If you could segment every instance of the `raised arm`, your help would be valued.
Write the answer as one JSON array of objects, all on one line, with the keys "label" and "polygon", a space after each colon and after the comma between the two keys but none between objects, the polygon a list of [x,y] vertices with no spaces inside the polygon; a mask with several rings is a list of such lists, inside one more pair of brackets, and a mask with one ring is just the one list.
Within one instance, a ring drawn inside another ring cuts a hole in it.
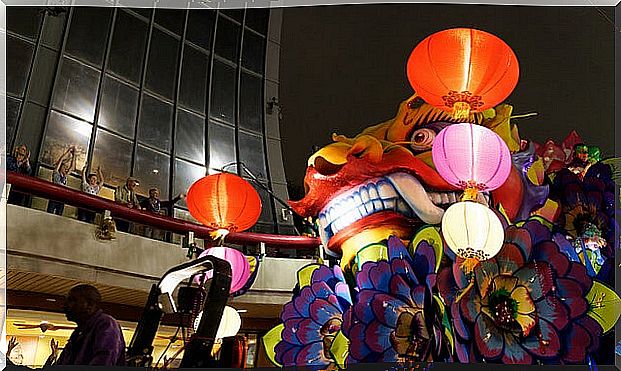
[{"label": "raised arm", "polygon": [[98,166],[97,171],[97,175],[99,180],[98,185],[99,187],[103,187],[105,181],[104,180],[103,172],[101,170],[100,166]]},{"label": "raised arm", "polygon": [[75,154],[76,148],[77,147],[73,146],[71,148],[71,163],[70,165],[69,172],[71,172],[75,169],[76,161],[76,152]]},{"label": "raised arm", "polygon": [[60,168],[63,162],[70,152],[72,147],[70,147],[56,162],[55,171],[58,172],[60,171]]},{"label": "raised arm", "polygon": [[86,173],[87,175],[87,164],[86,162],[82,170],[82,181],[84,184],[88,184],[87,178]]}]

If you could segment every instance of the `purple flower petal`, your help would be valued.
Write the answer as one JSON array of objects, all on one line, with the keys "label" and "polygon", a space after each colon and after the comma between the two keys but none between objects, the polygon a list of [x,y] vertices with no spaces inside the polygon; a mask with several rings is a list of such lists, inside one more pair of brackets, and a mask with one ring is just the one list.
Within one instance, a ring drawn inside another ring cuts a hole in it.
[{"label": "purple flower petal", "polygon": [[390,280],[390,291],[389,289],[390,294],[406,302],[410,300],[410,287],[404,280],[401,276],[395,274]]},{"label": "purple flower petal", "polygon": [[323,350],[324,350],[323,342],[319,342],[311,343],[302,348],[298,353],[296,359],[296,364],[300,366],[309,365],[327,365],[331,363],[328,359],[325,358]]},{"label": "purple flower petal", "polygon": [[349,286],[345,283],[344,282],[340,282],[335,285],[334,292],[337,296],[345,301],[351,306],[352,302],[351,294]]},{"label": "purple flower petal", "polygon": [[538,329],[531,331],[531,335],[524,339],[522,345],[534,356],[542,358],[549,358],[558,357],[560,354],[561,341],[557,332],[551,324],[545,320],[540,319],[538,323]]},{"label": "purple flower petal", "polygon": [[381,353],[392,346],[390,339],[390,335],[393,331],[393,329],[383,325],[377,321],[372,321],[367,327],[365,331],[365,343],[369,348],[373,352]]},{"label": "purple flower petal", "polygon": [[505,232],[505,244],[512,244],[518,247],[521,251],[525,259],[526,258],[530,257],[532,246],[532,239],[530,234],[527,229],[523,228],[519,228],[514,226],[510,226]]},{"label": "purple flower petal", "polygon": [[297,318],[301,317],[300,313],[298,313],[294,306],[293,302],[289,302],[284,305],[283,310],[281,314],[281,320],[284,322],[289,319],[293,318]]},{"label": "purple flower petal", "polygon": [[281,336],[282,340],[295,345],[300,345],[303,343],[298,339],[297,334],[299,331],[300,323],[305,320],[302,318],[293,318],[295,319],[290,319],[284,322],[284,328],[282,332],[281,331]]},{"label": "purple flower petal", "polygon": [[419,282],[415,275],[413,267],[405,260],[397,259],[391,261],[391,265],[392,275],[400,275],[402,276],[413,285],[415,286],[419,284]]},{"label": "purple flower petal", "polygon": [[513,275],[519,279],[519,284],[526,287],[533,301],[538,301],[544,296],[548,294],[553,287],[554,283],[551,269],[547,264],[542,262],[540,263],[530,263],[520,269]]},{"label": "purple flower petal", "polygon": [[358,361],[364,360],[370,353],[371,351],[365,343],[365,326],[362,324],[355,324],[351,329],[349,333],[350,346],[349,349],[350,356],[354,359]]},{"label": "purple flower petal", "polygon": [[369,272],[369,276],[374,288],[379,291],[388,292],[389,286],[389,281],[392,273],[390,268],[390,264],[385,261],[381,261],[371,268]]},{"label": "purple flower petal", "polygon": [[310,317],[314,321],[321,326],[327,322],[332,318],[337,317],[341,317],[341,312],[338,308],[331,304],[327,301],[322,299],[318,299],[310,304]]},{"label": "purple flower petal", "polygon": [[327,299],[333,292],[326,282],[320,281],[318,282],[312,283],[311,288],[313,294],[316,298]]},{"label": "purple flower petal", "polygon": [[301,349],[301,347],[296,346],[294,347],[289,344],[281,342],[275,348],[276,353],[275,360],[279,363],[284,366],[296,366],[296,358],[298,354]]},{"label": "purple flower petal", "polygon": [[474,330],[474,334],[475,342],[482,356],[487,359],[490,360],[496,359],[502,355],[504,347],[504,338],[502,332],[498,330],[492,320],[484,314],[480,314],[477,318]]},{"label": "purple flower petal", "polygon": [[521,250],[515,245],[506,242],[500,251],[493,260],[497,261],[499,274],[506,274],[510,275],[515,272],[525,264],[525,259]]},{"label": "purple flower petal", "polygon": [[358,295],[357,302],[354,308],[354,314],[357,320],[361,321],[362,323],[367,324],[374,320],[375,316],[372,310],[371,305],[372,300],[374,295],[378,293],[378,292],[371,290],[362,290]]},{"label": "purple flower petal", "polygon": [[390,262],[394,259],[403,259],[410,260],[410,255],[407,248],[399,238],[395,236],[390,236],[387,241],[388,249],[388,258]]},{"label": "purple flower petal", "polygon": [[466,340],[470,340],[470,332],[466,326],[463,320],[463,316],[459,312],[459,303],[454,302],[451,307],[451,315],[454,328],[457,334],[462,338]]},{"label": "purple flower petal", "polygon": [[531,246],[535,246],[542,241],[551,239],[551,234],[549,229],[538,221],[534,220],[530,220],[521,227],[528,230],[530,234],[531,238]]},{"label": "purple flower petal", "polygon": [[569,268],[570,263],[568,259],[564,254],[560,253],[558,246],[554,242],[550,241],[545,241],[535,246],[533,253],[533,260],[538,261],[543,261],[548,263],[552,268],[555,272],[557,276],[564,276],[567,272]]},{"label": "purple flower petal", "polygon": [[502,358],[503,363],[508,364],[532,364],[532,357],[525,349],[520,346],[518,339],[516,339],[514,335],[510,333],[505,333],[505,346]]},{"label": "purple flower petal", "polygon": [[306,318],[299,323],[299,327],[296,332],[296,336],[300,341],[302,345],[309,344],[314,342],[321,341],[323,337],[320,331],[322,324],[318,323],[310,318]]},{"label": "purple flower petal", "polygon": [[568,311],[566,308],[558,298],[552,296],[548,296],[535,303],[536,308],[536,312],[539,318],[544,319],[551,323],[557,330],[563,330],[567,325],[569,320],[568,315]]},{"label": "purple flower petal", "polygon": [[303,317],[310,317],[309,308],[310,304],[315,300],[315,297],[310,286],[305,286],[300,292],[299,296],[294,299],[293,301],[296,311]]},{"label": "purple flower petal", "polygon": [[396,327],[398,317],[402,308],[406,307],[406,304],[402,301],[397,299],[390,295],[384,294],[375,295],[371,304],[372,309],[377,321],[384,325],[392,328]]},{"label": "purple flower petal", "polygon": [[583,296],[584,294],[579,284],[575,281],[571,279],[565,279],[561,278],[556,281],[557,294],[562,302],[568,307],[570,318],[576,318],[586,313],[588,306],[587,300]]},{"label": "purple flower petal", "polygon": [[416,268],[416,274],[419,282],[424,282],[424,277],[431,273],[435,271],[436,260],[434,248],[430,244],[425,241],[421,241],[418,245],[415,252],[413,259],[413,264]]},{"label": "purple flower petal", "polygon": [[319,268],[315,269],[312,273],[311,279],[311,283],[320,282],[325,282],[329,280],[329,279],[333,277],[333,273],[331,269],[325,265],[321,265]]},{"label": "purple flower petal", "polygon": [[476,291],[474,288],[470,288],[463,296],[459,301],[460,309],[462,315],[468,322],[474,323],[481,310],[480,297],[476,296]]},{"label": "purple flower petal", "polygon": [[425,300],[425,296],[426,290],[424,286],[415,286],[411,291],[412,306],[415,308],[424,308]]},{"label": "purple flower petal", "polygon": [[584,293],[588,293],[590,290],[593,283],[592,279],[589,276],[584,265],[577,263],[572,262],[569,269],[567,276],[571,278],[577,282],[581,287]]}]

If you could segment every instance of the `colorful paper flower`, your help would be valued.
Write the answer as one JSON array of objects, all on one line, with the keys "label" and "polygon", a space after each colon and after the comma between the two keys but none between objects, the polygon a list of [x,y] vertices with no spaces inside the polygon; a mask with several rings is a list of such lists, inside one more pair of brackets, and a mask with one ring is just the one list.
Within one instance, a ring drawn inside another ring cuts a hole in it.
[{"label": "colorful paper flower", "polygon": [[326,368],[334,363],[330,351],[332,343],[341,329],[343,320],[343,314],[351,305],[351,295],[340,268],[336,265],[333,269],[320,265],[313,271],[308,285],[301,285],[300,289],[294,296],[293,300],[285,305],[281,314],[281,319],[284,326],[281,333],[281,340],[275,347],[275,359],[281,366],[307,366],[319,368]]},{"label": "colorful paper flower", "polygon": [[351,321],[345,321],[344,333],[349,337],[350,345],[348,363],[424,361],[431,359],[432,354],[440,354],[444,342],[441,321],[442,316],[434,302],[431,289],[435,284],[436,254],[433,247],[424,241],[419,243],[412,257],[404,245],[396,236],[388,239],[388,261],[366,262],[356,276],[358,291],[351,313]]},{"label": "colorful paper flower", "polygon": [[583,265],[569,261],[552,239],[550,231],[539,222],[530,220],[521,227],[511,226],[505,231],[505,244],[497,256],[481,263],[475,269],[470,281],[458,270],[459,261],[441,271],[438,278],[438,286],[443,297],[450,303],[453,322],[459,343],[456,348],[460,362],[474,362],[478,360],[489,362],[530,364],[545,363],[585,364],[587,355],[598,349],[602,327],[586,313],[591,309],[587,296],[593,284]]}]

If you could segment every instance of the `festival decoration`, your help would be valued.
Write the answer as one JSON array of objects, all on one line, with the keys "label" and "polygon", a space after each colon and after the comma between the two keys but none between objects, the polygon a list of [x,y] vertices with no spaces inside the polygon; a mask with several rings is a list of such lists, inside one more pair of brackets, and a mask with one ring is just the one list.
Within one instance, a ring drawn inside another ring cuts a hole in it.
[{"label": "festival decoration", "polygon": [[266,349],[273,349],[267,353],[275,364],[286,367],[300,365],[316,368],[323,368],[336,363],[343,365],[346,354],[335,352],[339,348],[347,347],[347,342],[340,332],[344,320],[343,315],[350,307],[352,302],[349,288],[339,267],[329,268],[323,265],[312,264],[299,271],[297,292],[291,301],[285,305],[281,314],[282,325],[278,326],[263,339]]},{"label": "festival decoration", "polygon": [[[599,337],[608,327],[593,305],[590,296],[611,295],[593,284],[583,265],[571,262],[561,253],[558,245],[553,242],[549,230],[538,221],[527,221],[522,227],[510,226],[506,232],[505,244],[497,257],[484,262],[474,269],[474,285],[469,285],[465,276],[454,268],[445,268],[440,273],[438,283],[441,294],[450,306],[459,345],[457,354],[460,362],[497,361],[504,363],[584,363],[588,354],[595,352],[598,347]],[[606,312],[618,316],[619,297],[612,294]],[[591,293],[594,289],[598,294]]]},{"label": "festival decoration", "polygon": [[[490,130],[480,125],[466,124],[454,124],[446,127],[439,133],[434,142],[432,150],[433,162],[439,174],[452,185],[465,190],[467,199],[476,199],[476,191],[485,191],[497,189],[505,182],[511,170],[511,157],[508,147],[500,137]],[[474,195],[469,195],[469,192],[474,192]]]},{"label": "festival decoration", "polygon": [[500,221],[494,212],[489,208],[477,203],[468,201],[453,204],[445,213],[442,220],[442,232],[447,245],[459,257],[465,259],[463,263],[465,271],[471,271],[472,267],[480,262],[494,257],[500,250],[503,244],[504,232]]},{"label": "festival decoration", "polygon": [[[232,276],[231,278],[230,293],[233,294],[241,290],[247,283],[252,274],[250,264],[247,258],[243,253],[236,249],[223,246],[217,246],[204,250],[199,256],[199,258],[207,255],[211,255],[224,260],[228,261],[231,267]],[[202,280],[208,280],[213,276],[213,272],[211,270],[202,275],[195,277],[195,280],[199,285]]]},{"label": "festival decoration", "polygon": [[[239,331],[241,327],[241,318],[237,310],[229,306],[225,306],[216,335],[216,339],[222,339],[228,337],[232,337],[236,335]],[[202,318],[203,312],[201,311],[197,316],[194,322],[193,327],[195,331],[198,327]]]},{"label": "festival decoration", "polygon": [[259,218],[261,211],[261,200],[256,190],[247,181],[236,175],[228,173],[219,173],[204,177],[193,183],[188,192],[186,202],[191,215],[200,222],[208,227],[214,228],[214,238],[222,237],[230,232],[241,232],[253,226]]},{"label": "festival decoration", "polygon": [[509,46],[499,38],[489,33],[474,29],[456,28],[438,32],[428,37],[418,44],[412,52],[407,63],[407,76],[412,87],[426,102],[434,106],[452,112],[454,117],[463,120],[469,117],[470,112],[480,112],[501,103],[515,89],[519,76],[519,68],[517,58]]},{"label": "festival decoration", "polygon": [[[619,246],[619,229],[615,221],[615,182],[621,180],[621,161],[605,158],[600,148],[584,143],[574,131],[559,145],[551,139],[542,146],[521,137],[512,119],[526,116],[512,114],[512,106],[496,102],[486,109],[471,100],[472,107],[435,105],[426,91],[415,87],[417,93],[401,103],[394,118],[367,128],[353,138],[334,134],[331,142],[309,158],[305,181],[306,194],[302,200],[289,202],[299,216],[317,219],[319,235],[327,252],[341,261],[339,267],[308,266],[299,271],[293,300],[285,306],[281,323],[263,338],[268,358],[280,366],[308,366],[324,369],[343,368],[355,363],[424,361],[541,364],[611,364],[615,345],[612,330],[621,313],[621,300],[611,287],[615,271],[614,255]],[[471,139],[480,128],[489,139],[484,144]],[[430,52],[422,58],[433,57],[438,43],[428,43]],[[463,176],[454,169],[466,169]],[[512,85],[501,79],[499,85]],[[449,133],[462,133],[450,139]]]}]

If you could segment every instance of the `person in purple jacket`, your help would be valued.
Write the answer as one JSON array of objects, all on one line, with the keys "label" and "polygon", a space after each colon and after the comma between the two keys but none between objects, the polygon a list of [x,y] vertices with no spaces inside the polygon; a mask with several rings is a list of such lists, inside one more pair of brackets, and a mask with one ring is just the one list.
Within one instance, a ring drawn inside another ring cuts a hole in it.
[{"label": "person in purple jacket", "polygon": [[125,343],[119,323],[112,317],[104,313],[100,308],[101,296],[98,290],[90,285],[79,285],[72,288],[69,292],[64,305],[64,310],[67,320],[77,323],[77,327],[73,332],[54,365],[89,365],[112,366],[125,366]]}]

